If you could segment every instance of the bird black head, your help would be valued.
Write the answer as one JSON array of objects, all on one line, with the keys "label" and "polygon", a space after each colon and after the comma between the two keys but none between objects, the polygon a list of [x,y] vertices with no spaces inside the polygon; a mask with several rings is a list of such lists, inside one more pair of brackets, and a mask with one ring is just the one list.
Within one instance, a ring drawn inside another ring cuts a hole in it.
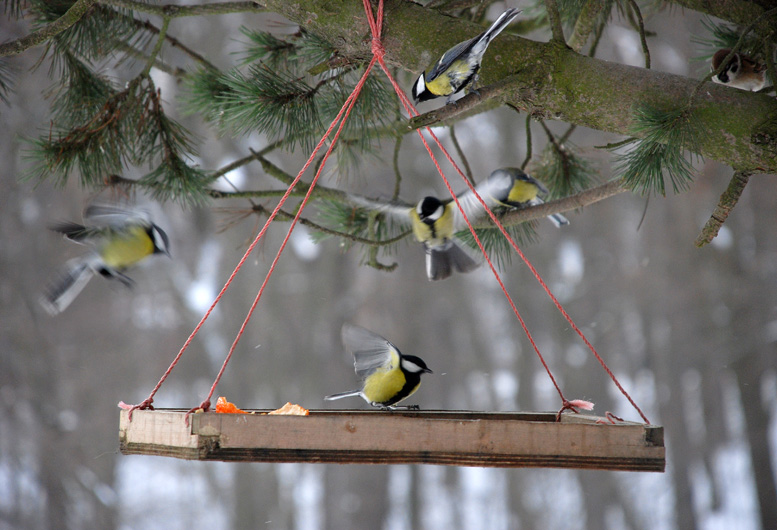
[{"label": "bird black head", "polygon": [[429,91],[426,87],[425,78],[425,72],[423,72],[417,79],[411,90],[411,94],[413,99],[416,104],[420,102],[425,101],[432,99],[436,96]]},{"label": "bird black head", "polygon": [[169,239],[166,233],[157,225],[153,223],[147,228],[147,232],[153,243],[154,247],[153,253],[156,254],[161,253],[170,256],[169,247]]},{"label": "bird black head", "polygon": [[418,357],[410,355],[403,355],[400,362],[400,366],[403,371],[411,373],[433,373],[431,369],[429,369],[423,360]]},{"label": "bird black head", "polygon": [[420,219],[428,224],[430,224],[438,220],[444,214],[444,205],[438,198],[431,196],[427,196],[418,203],[416,210]]}]

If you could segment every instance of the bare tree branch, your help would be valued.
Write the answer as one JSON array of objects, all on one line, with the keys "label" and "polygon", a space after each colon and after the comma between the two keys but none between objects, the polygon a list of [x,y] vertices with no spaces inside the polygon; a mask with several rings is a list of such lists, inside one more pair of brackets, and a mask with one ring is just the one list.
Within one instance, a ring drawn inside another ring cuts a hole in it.
[{"label": "bare tree branch", "polygon": [[78,0],[61,17],[42,28],[24,37],[0,45],[0,57],[14,55],[21,53],[29,48],[36,46],[46,41],[72,26],[82,18],[90,8],[94,5],[96,0]]},{"label": "bare tree branch", "polygon": [[736,205],[749,180],[751,174],[746,172],[736,171],[733,176],[726,190],[721,196],[717,205],[695,242],[696,247],[702,247],[713,240],[716,236],[732,210]]}]

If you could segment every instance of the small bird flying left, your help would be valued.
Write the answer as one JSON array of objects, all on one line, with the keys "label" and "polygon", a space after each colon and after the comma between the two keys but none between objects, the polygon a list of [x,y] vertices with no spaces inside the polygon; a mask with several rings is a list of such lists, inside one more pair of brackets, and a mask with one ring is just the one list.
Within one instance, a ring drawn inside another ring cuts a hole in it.
[{"label": "small bird flying left", "polygon": [[347,351],[353,355],[355,372],[362,381],[362,388],[326,396],[324,400],[334,400],[354,396],[360,396],[371,405],[385,410],[406,409],[417,409],[417,406],[397,406],[396,404],[410,396],[419,388],[422,374],[432,373],[423,360],[415,356],[402,354],[393,344],[384,338],[364,328],[346,323],[342,328],[342,341]]},{"label": "small bird flying left", "polygon": [[166,254],[169,258],[169,240],[167,235],[161,228],[151,221],[147,213],[111,205],[101,205],[96,204],[88,206],[84,213],[84,225],[70,222],[60,223],[50,228],[62,234],[69,240],[92,247],[91,254],[68,261],[61,276],[52,282],[41,297],[40,301],[45,310],[53,316],[65,310],[95,274],[118,280],[126,286],[131,286],[134,282],[124,274],[125,270],[135,265],[153,254]]}]

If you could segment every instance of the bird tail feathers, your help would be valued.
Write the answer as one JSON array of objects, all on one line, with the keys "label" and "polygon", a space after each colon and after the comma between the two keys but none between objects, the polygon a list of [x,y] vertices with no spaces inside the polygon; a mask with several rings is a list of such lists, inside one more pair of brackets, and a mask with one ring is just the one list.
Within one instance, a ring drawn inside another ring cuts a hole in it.
[{"label": "bird tail feathers", "polygon": [[78,259],[69,262],[65,271],[58,279],[52,282],[41,298],[41,303],[44,309],[51,315],[56,315],[65,310],[83,289],[94,274],[94,270],[93,265],[90,260]]},{"label": "bird tail feathers", "polygon": [[521,10],[514,8],[509,8],[503,12],[493,24],[486,31],[481,39],[487,43],[498,35],[501,31],[505,29],[521,11]]},{"label": "bird tail feathers", "polygon": [[349,391],[333,394],[325,397],[324,399],[328,401],[341,399],[348,397],[357,396],[361,397],[362,393],[361,390],[352,390]]}]

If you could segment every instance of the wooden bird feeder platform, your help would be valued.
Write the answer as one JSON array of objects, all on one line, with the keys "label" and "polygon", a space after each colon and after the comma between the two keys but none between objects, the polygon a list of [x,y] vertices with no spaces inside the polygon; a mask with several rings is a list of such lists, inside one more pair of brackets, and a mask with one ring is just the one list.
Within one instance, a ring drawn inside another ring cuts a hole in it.
[{"label": "wooden bird feeder platform", "polygon": [[123,454],[157,455],[193,460],[359,464],[425,464],[490,467],[544,467],[663,472],[665,467],[663,427],[629,422],[600,424],[600,417],[578,414],[563,414],[560,423],[555,422],[555,413],[444,411],[383,411],[325,410],[311,411],[309,416],[288,416],[256,414],[226,414],[211,412],[190,415],[187,427],[183,410],[158,409],[152,411],[136,410],[130,423],[127,411],[120,411],[120,449]]}]

